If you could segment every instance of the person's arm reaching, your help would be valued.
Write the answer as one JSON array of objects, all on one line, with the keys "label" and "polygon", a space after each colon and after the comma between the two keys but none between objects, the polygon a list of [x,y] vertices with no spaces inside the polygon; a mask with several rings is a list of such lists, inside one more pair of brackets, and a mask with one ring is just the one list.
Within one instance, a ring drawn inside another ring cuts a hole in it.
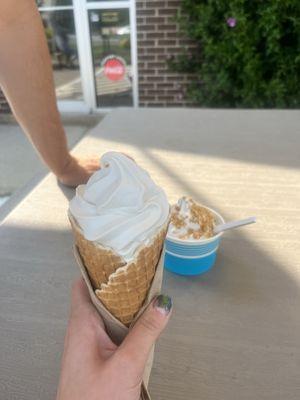
[{"label": "person's arm reaching", "polygon": [[86,182],[89,177],[99,166],[99,161],[94,159],[80,160],[73,158],[68,151],[66,138],[56,103],[52,70],[50,57],[40,16],[34,0],[20,0],[16,2],[9,0],[0,0],[0,84],[18,122],[37,150],[44,161],[62,183],[73,186]]}]

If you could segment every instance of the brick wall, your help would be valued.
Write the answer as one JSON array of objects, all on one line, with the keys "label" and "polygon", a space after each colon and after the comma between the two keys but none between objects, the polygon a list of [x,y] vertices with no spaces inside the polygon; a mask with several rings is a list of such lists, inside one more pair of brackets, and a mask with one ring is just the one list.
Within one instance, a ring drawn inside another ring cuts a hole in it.
[{"label": "brick wall", "polygon": [[10,108],[3,93],[0,87],[0,114],[6,114],[11,112],[10,109]]},{"label": "brick wall", "polygon": [[139,102],[140,106],[182,106],[191,105],[185,98],[185,93],[187,84],[192,77],[184,74],[172,73],[168,66],[168,60],[173,57],[181,53],[184,48],[188,50],[193,48],[193,43],[179,35],[179,30],[178,26],[174,21],[174,17],[177,12],[181,2],[180,0],[136,0],[137,26],[138,65],[139,83]]}]

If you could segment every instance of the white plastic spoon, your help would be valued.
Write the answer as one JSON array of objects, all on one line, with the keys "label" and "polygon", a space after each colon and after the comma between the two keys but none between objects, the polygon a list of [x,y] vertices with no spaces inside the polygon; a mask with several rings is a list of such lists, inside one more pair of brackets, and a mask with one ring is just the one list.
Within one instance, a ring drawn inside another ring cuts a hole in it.
[{"label": "white plastic spoon", "polygon": [[215,226],[214,231],[215,234],[217,234],[223,231],[235,228],[246,225],[251,224],[256,222],[256,217],[253,216],[248,218],[236,221],[229,222]]}]

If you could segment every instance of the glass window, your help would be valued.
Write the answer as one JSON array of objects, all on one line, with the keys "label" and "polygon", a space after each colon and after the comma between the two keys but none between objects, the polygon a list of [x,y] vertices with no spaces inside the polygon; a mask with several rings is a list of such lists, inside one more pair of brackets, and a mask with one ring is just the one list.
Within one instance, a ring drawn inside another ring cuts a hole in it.
[{"label": "glass window", "polygon": [[133,105],[131,61],[131,49],[130,34],[129,13],[128,9],[106,9],[104,10],[90,10],[89,15],[94,71],[94,77],[96,84],[97,107],[129,106]]},{"label": "glass window", "polygon": [[50,52],[54,74],[57,98],[60,100],[81,100],[83,99],[77,48],[73,10],[58,10],[54,11],[40,11]]}]

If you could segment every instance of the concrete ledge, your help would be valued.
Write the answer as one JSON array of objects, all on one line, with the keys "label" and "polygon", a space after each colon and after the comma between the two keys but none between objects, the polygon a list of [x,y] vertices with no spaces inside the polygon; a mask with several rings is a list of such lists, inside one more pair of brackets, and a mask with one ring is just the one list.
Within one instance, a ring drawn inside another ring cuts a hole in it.
[{"label": "concrete ledge", "polygon": [[12,212],[14,208],[20,204],[27,196],[41,181],[47,174],[46,170],[36,174],[29,182],[20,188],[15,191],[10,197],[0,208],[0,226],[2,222],[11,212]]}]

